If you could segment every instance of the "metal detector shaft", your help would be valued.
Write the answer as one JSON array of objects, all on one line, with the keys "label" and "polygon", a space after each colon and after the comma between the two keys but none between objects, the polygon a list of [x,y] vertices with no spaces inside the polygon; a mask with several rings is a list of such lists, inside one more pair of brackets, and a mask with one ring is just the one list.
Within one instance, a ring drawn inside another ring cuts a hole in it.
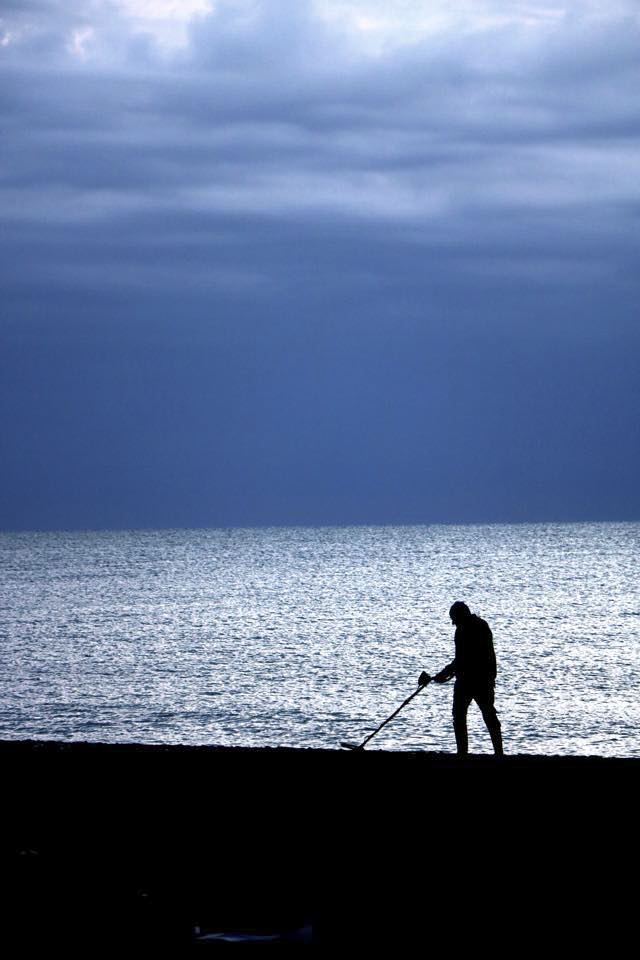
[{"label": "metal detector shaft", "polygon": [[421,685],[408,697],[405,700],[390,716],[381,723],[379,727],[368,736],[364,740],[357,749],[361,749],[388,723],[416,696],[429,684],[430,680],[426,683]]}]

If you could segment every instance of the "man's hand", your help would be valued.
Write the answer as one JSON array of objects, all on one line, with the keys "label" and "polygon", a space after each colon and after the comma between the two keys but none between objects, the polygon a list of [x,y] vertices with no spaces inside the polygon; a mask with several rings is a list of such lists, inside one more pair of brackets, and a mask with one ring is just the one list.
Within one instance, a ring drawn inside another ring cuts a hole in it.
[{"label": "man's hand", "polygon": [[430,675],[423,671],[420,675],[418,682],[418,686],[426,686],[430,682],[432,678]]},{"label": "man's hand", "polygon": [[450,680],[454,674],[451,666],[447,666],[437,674],[433,678],[434,682],[441,684],[446,682]]}]

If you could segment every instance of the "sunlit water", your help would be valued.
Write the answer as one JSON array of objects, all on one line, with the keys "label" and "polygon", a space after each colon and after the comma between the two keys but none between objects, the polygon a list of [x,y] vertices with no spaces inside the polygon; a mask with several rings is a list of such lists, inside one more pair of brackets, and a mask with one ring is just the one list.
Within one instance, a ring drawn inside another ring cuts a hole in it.
[{"label": "sunlit water", "polygon": [[[303,528],[0,534],[0,643],[0,737],[129,742],[318,747],[337,747],[341,740],[360,741],[413,691],[422,668],[434,673],[452,658],[453,636],[447,613],[453,599],[465,599],[493,628],[499,667],[497,698],[508,752],[640,756],[640,597],[637,572],[640,524],[530,525]],[[429,687],[371,742],[371,748],[454,750],[450,685]],[[488,738],[475,704],[469,715],[471,752],[491,752]]]}]

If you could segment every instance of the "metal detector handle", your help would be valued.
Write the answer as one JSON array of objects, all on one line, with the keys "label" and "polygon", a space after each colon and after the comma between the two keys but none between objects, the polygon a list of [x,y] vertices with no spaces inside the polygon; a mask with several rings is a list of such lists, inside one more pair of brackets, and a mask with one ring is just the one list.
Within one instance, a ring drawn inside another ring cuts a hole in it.
[{"label": "metal detector handle", "polygon": [[419,686],[396,710],[393,714],[383,721],[383,723],[367,737],[364,740],[360,748],[362,748],[388,723],[416,696],[430,683],[432,678],[430,678],[428,682]]}]

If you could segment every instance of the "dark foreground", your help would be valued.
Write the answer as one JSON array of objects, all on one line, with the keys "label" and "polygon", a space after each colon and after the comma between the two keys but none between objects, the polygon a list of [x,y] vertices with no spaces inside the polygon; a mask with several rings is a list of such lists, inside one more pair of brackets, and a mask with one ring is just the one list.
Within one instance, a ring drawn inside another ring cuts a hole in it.
[{"label": "dark foreground", "polygon": [[275,749],[270,750],[0,741],[4,788],[3,861],[11,892],[3,938],[17,934],[27,950],[103,946],[173,953],[214,950],[226,941],[198,939],[198,931],[274,937],[270,944],[310,942],[329,946],[483,950],[575,949],[587,946],[612,953],[630,930],[634,920],[638,838],[639,760],[542,757],[472,757],[462,763],[450,755]]}]

